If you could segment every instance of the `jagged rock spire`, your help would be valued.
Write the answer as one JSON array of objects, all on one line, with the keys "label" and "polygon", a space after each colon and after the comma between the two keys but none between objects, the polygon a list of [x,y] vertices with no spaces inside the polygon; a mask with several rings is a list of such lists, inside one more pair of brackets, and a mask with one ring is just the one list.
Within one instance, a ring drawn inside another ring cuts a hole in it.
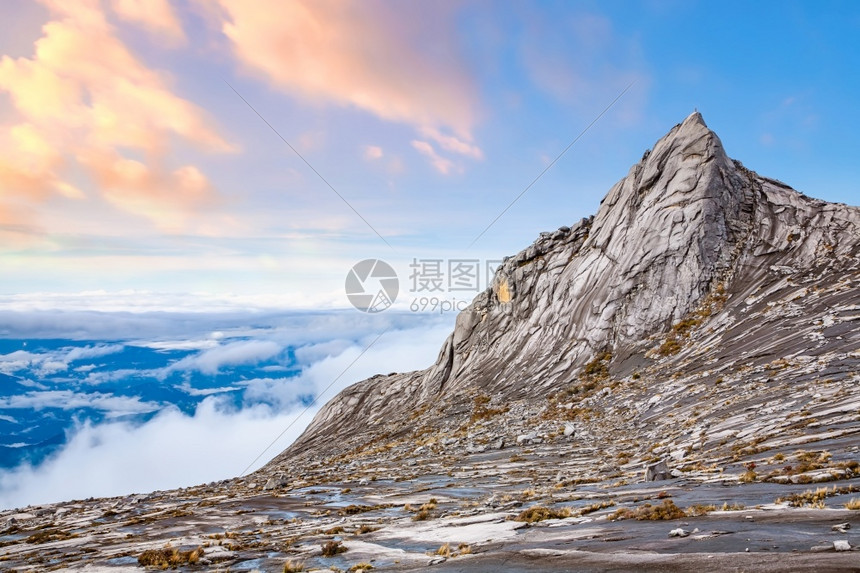
[{"label": "jagged rock spire", "polygon": [[[775,268],[781,273],[803,274],[840,264],[856,270],[860,262],[860,209],[811,200],[775,180],[760,177],[727,157],[720,140],[697,111],[669,131],[608,193],[595,216],[551,233],[542,233],[536,242],[501,265],[488,289],[458,316],[454,331],[445,342],[435,365],[424,371],[373,378],[347,389],[324,408],[285,456],[312,449],[315,445],[396,420],[419,405],[445,400],[456,403],[459,398],[480,392],[510,400],[545,396],[571,385],[597,356],[617,375],[656,361],[652,350],[680,318],[698,316],[704,300],[716,292],[731,304],[720,310],[720,329],[744,316],[746,300],[755,300],[759,289],[773,288]],[[778,333],[798,328],[794,323],[768,332],[771,347],[782,343]],[[734,337],[725,346],[736,348]]]},{"label": "jagged rock spire", "polygon": [[436,366],[425,375],[425,395],[431,395],[444,387],[455,388],[480,380],[491,388],[507,384],[523,370],[543,372],[536,384],[553,385],[602,351],[633,352],[641,341],[692,311],[724,273],[731,268],[738,239],[749,229],[754,191],[750,182],[727,156],[717,135],[708,128],[701,115],[696,111],[665,135],[608,193],[595,217],[574,226],[570,232],[544,237],[499,268],[492,291],[478,297],[460,316]]}]

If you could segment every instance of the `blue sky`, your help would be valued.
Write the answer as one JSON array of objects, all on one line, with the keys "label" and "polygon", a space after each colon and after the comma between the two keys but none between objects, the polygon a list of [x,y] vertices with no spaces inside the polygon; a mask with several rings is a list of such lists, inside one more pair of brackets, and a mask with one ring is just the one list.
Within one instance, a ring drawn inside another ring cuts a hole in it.
[{"label": "blue sky", "polygon": [[[729,154],[763,175],[778,178],[811,196],[858,204],[860,9],[854,2],[398,2],[388,1],[242,2],[238,0],[30,2],[11,0],[0,6],[0,286],[6,308],[55,300],[43,293],[90,293],[77,299],[97,307],[105,301],[149,296],[170,306],[190,292],[192,301],[239,300],[248,306],[344,308],[343,279],[353,262],[375,256],[393,262],[403,278],[412,258],[500,258],[526,247],[539,234],[593,213],[606,192],[657,139],[697,107],[721,138]],[[471,241],[632,81],[632,88],[470,249]],[[389,247],[313,173],[230,88],[229,83],[394,247]]]}]

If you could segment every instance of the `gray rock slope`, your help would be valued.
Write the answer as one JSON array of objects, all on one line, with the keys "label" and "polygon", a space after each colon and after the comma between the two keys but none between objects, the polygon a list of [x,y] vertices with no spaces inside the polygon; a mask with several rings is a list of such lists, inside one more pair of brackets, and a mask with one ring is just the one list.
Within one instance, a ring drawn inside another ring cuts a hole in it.
[{"label": "gray rock slope", "polygon": [[[374,377],[344,390],[321,410],[302,436],[268,466],[268,470],[283,468],[291,460],[323,451],[330,455],[409,431],[410,421],[433,405],[436,416],[455,415],[477,395],[489,396],[493,404],[546,400],[569,388],[582,399],[606,380],[634,382],[645,372],[652,385],[638,394],[643,401],[666,395],[665,381],[683,379],[686,385],[679,394],[697,395],[696,385],[727,379],[740,395],[747,379],[780,359],[779,382],[789,384],[811,379],[810,360],[833,379],[857,376],[860,308],[857,287],[860,282],[860,209],[809,198],[778,181],[757,175],[726,155],[719,137],[708,128],[699,113],[693,113],[656,143],[607,194],[595,216],[542,236],[524,251],[505,260],[488,289],[457,317],[455,330],[444,343],[437,362],[428,370]],[[648,415],[627,413],[627,429],[648,420]]]}]

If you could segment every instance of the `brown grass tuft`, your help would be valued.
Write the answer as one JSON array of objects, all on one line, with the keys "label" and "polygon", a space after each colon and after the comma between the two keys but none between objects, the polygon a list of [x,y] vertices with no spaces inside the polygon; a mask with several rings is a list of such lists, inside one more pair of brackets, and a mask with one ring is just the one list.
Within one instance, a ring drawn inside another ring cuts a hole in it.
[{"label": "brown grass tuft", "polygon": [[181,565],[192,564],[198,563],[200,558],[204,555],[204,551],[202,547],[198,547],[192,550],[184,551],[167,546],[161,549],[144,551],[138,558],[138,564],[145,567],[150,566],[158,567],[162,569],[175,568]]},{"label": "brown grass tuft", "polygon": [[333,557],[348,550],[349,549],[339,541],[329,541],[321,545],[323,557]]},{"label": "brown grass tuft", "polygon": [[624,519],[649,520],[667,520],[680,519],[688,516],[681,508],[675,505],[673,501],[669,499],[665,499],[661,505],[656,506],[646,503],[634,509],[625,508],[621,508],[609,517],[611,520]]},{"label": "brown grass tuft", "polygon": [[559,509],[555,509],[542,506],[534,506],[524,510],[512,520],[529,523],[533,523],[549,519],[563,519],[571,516],[571,510],[566,507]]},{"label": "brown grass tuft", "polygon": [[373,532],[378,530],[379,528],[371,526],[367,524],[362,524],[356,532],[357,534],[361,535]]}]

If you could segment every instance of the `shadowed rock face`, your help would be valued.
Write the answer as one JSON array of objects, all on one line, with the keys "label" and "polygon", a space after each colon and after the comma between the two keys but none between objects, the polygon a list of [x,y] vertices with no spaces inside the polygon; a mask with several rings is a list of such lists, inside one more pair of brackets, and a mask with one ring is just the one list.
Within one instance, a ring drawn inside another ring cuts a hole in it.
[{"label": "shadowed rock face", "polygon": [[[315,448],[342,448],[382,432],[397,432],[390,425],[429,404],[462,402],[464,396],[486,393],[498,402],[543,399],[599,368],[617,378],[651,366],[668,378],[683,365],[717,364],[732,371],[743,357],[757,355],[759,363],[807,352],[816,345],[810,322],[848,303],[857,276],[860,229],[860,209],[809,199],[779,182],[759,176],[728,157],[718,136],[707,127],[701,115],[695,112],[670,131],[609,191],[596,215],[552,233],[543,233],[534,244],[502,264],[488,289],[457,317],[455,330],[445,342],[435,365],[425,371],[374,377],[345,390],[324,407],[302,437],[270,466]],[[774,302],[767,295],[800,284],[804,292],[816,295],[781,312],[771,312],[791,301]],[[829,352],[856,351],[856,322],[846,336],[827,341]]]}]

